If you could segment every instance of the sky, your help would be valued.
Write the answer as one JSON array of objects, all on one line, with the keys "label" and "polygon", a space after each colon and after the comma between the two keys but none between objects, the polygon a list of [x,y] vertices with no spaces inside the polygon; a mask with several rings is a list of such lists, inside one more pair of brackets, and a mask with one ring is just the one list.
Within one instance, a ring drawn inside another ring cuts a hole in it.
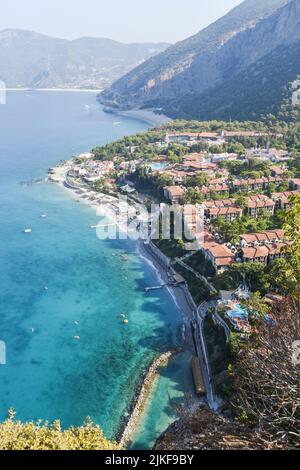
[{"label": "sky", "polygon": [[243,0],[0,0],[0,30],[8,28],[19,29],[24,29],[62,38],[73,39],[84,36],[105,37],[124,42],[175,42],[186,38],[196,33],[226,13],[232,8],[239,4]]}]

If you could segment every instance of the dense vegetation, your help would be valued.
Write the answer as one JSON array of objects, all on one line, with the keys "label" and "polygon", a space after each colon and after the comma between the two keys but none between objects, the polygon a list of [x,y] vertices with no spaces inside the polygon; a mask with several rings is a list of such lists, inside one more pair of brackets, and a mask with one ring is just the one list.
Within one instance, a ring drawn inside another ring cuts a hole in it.
[{"label": "dense vegetation", "polygon": [[88,419],[83,426],[66,430],[62,430],[59,420],[52,424],[44,423],[40,421],[36,423],[33,422],[23,423],[15,419],[15,413],[11,410],[8,418],[4,423],[0,424],[0,450],[84,450],[120,450],[120,446],[114,442],[110,442],[104,436],[103,431]]},{"label": "dense vegetation", "polygon": [[233,244],[239,243],[240,239],[240,235],[248,233],[255,233],[272,229],[278,229],[282,227],[283,219],[283,211],[277,211],[274,216],[270,216],[265,211],[261,210],[257,218],[252,218],[244,214],[240,219],[237,219],[231,222],[227,222],[222,218],[218,218],[213,221],[213,226],[216,231],[225,242]]},{"label": "dense vegetation", "polygon": [[174,269],[184,278],[186,282],[190,292],[196,305],[200,305],[203,301],[211,299],[214,297],[213,295],[204,281],[196,277],[193,273],[186,269],[180,264],[174,264]]},{"label": "dense vegetation", "polygon": [[300,72],[299,64],[300,50],[300,43],[287,46],[281,46],[259,61],[223,83],[222,86],[197,95],[190,94],[182,98],[179,110],[177,104],[172,110],[172,104],[166,108],[166,113],[172,117],[179,117],[197,119],[223,119],[228,120],[232,117],[239,120],[260,119],[271,113],[281,120],[299,122],[299,110],[291,105],[292,90],[289,84],[296,79]]},{"label": "dense vegetation", "polygon": [[[141,159],[146,160],[150,160],[160,155],[164,156],[170,163],[178,163],[186,153],[191,153],[205,151],[209,151],[212,153],[226,152],[243,154],[246,148],[257,147],[255,146],[264,147],[268,145],[281,149],[287,149],[293,152],[295,157],[300,150],[300,122],[288,123],[278,120],[275,116],[269,115],[264,120],[258,121],[229,121],[215,120],[209,121],[175,120],[159,126],[144,133],[128,136],[103,146],[96,146],[92,151],[96,160],[111,160],[114,158],[127,161]],[[199,142],[194,145],[187,148],[178,144],[164,145],[164,138],[167,133],[178,132],[216,132],[220,133],[225,130],[230,131],[255,131],[268,134],[259,138],[243,137],[237,137],[233,138],[227,143],[221,146],[210,145],[205,142]],[[249,168],[241,167],[240,171],[267,171],[267,164],[262,164],[254,160]]]},{"label": "dense vegetation", "polygon": [[229,344],[226,343],[226,338],[223,327],[214,323],[211,314],[208,314],[204,321],[203,332],[205,336],[205,339],[209,356],[210,364],[213,376],[214,388],[218,395],[229,398],[228,397],[231,392],[231,380],[227,371],[228,365],[232,359],[232,352]]},{"label": "dense vegetation", "polygon": [[272,310],[273,322],[272,326],[263,321],[257,326],[257,332],[251,344],[243,349],[243,354],[238,356],[233,372],[234,395],[233,402],[233,408],[237,421],[249,424],[254,428],[259,427],[261,431],[267,431],[270,435],[270,442],[279,443],[289,448],[300,447],[300,370],[294,343],[300,336],[300,321],[299,298],[292,296]]}]

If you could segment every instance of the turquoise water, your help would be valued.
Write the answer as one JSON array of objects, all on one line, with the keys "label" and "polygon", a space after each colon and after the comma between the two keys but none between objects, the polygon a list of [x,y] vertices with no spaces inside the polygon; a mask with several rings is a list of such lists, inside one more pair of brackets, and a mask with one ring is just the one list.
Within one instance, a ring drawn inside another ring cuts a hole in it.
[{"label": "turquoise water", "polygon": [[167,368],[161,370],[161,374],[156,383],[152,396],[152,400],[149,401],[133,436],[130,448],[134,450],[139,450],[154,446],[156,440],[168,427],[173,422],[178,418],[178,408],[184,404],[187,405],[191,400],[195,400],[194,387],[191,368],[187,366],[191,361],[192,353],[189,349],[171,358],[170,362]]},{"label": "turquoise water", "polygon": [[[108,437],[114,437],[131,403],[143,372],[155,355],[178,343],[177,339],[182,319],[178,309],[166,290],[144,294],[144,287],[157,284],[156,272],[137,256],[135,243],[126,241],[100,241],[89,227],[98,221],[94,210],[77,202],[57,186],[31,180],[45,177],[47,169],[58,161],[124,135],[146,130],[146,123],[105,114],[96,103],[94,94],[50,92],[8,92],[6,106],[0,106],[0,211],[1,221],[0,244],[0,340],[5,341],[7,350],[7,365],[0,367],[0,419],[4,419],[12,406],[21,420],[37,419],[52,420],[59,418],[63,426],[80,425],[88,415],[102,427]],[[142,444],[147,447],[159,431],[146,422],[148,433]],[[130,324],[124,325],[119,316],[124,311],[128,316]],[[32,234],[23,234],[25,227],[32,227]],[[128,261],[123,257],[124,253],[129,253]],[[156,415],[160,421],[160,412],[156,410]],[[47,218],[40,218],[41,214],[47,214]]]},{"label": "turquoise water", "polygon": [[238,304],[236,304],[234,308],[226,313],[231,316],[231,317],[244,319],[247,318],[248,318],[248,314],[247,310],[240,305]]},{"label": "turquoise water", "polygon": [[161,170],[167,167],[168,165],[168,163],[166,162],[151,162],[149,165],[152,170]]}]

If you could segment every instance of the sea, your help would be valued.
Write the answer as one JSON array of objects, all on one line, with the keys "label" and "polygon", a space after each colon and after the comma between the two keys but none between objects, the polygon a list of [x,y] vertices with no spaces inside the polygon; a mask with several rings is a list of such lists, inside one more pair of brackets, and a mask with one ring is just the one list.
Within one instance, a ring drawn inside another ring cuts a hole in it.
[{"label": "sea", "polygon": [[[182,315],[167,288],[146,294],[143,288],[157,285],[161,281],[155,269],[139,255],[136,243],[128,240],[99,240],[91,227],[99,222],[95,209],[79,202],[65,190],[45,181],[48,168],[63,160],[124,136],[147,130],[149,124],[137,120],[105,113],[97,101],[95,93],[51,91],[7,91],[6,104],[0,106],[0,341],[6,352],[6,364],[0,365],[0,419],[5,420],[9,409],[14,409],[20,421],[36,420],[51,421],[59,419],[63,427],[81,426],[88,417],[102,427],[107,438],[115,439],[130,411],[143,375],[155,356],[174,347],[181,347]],[[187,352],[173,358],[156,383],[153,392],[137,427],[130,445],[132,449],[150,449],[158,437],[176,417],[178,404],[183,403],[191,386],[190,372],[187,366]],[[122,319],[124,314],[130,323],[124,324]],[[30,227],[31,233],[23,232]]]}]

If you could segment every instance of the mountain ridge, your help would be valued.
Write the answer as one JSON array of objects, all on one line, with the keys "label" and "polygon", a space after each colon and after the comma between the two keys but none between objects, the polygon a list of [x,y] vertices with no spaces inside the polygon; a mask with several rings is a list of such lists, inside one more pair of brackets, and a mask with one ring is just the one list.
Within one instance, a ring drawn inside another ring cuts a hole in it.
[{"label": "mountain ridge", "polygon": [[30,31],[18,29],[5,29],[0,31],[0,79],[5,82],[7,87],[58,88],[103,88],[145,60],[168,47],[168,43],[137,43],[127,44],[106,38],[83,37],[72,40],[58,38]]},{"label": "mountain ridge", "polygon": [[[246,0],[223,17],[197,34],[186,40],[170,47],[165,51],[150,59],[120,79],[100,95],[99,100],[106,105],[123,109],[138,108],[157,108],[168,114],[171,105],[173,111],[171,117],[181,117],[181,100],[189,96],[201,96],[201,94],[217,88],[231,76],[235,77],[244,69],[251,66],[281,46],[297,42],[300,38],[300,5],[298,0]],[[190,118],[199,118],[194,113]]]}]

